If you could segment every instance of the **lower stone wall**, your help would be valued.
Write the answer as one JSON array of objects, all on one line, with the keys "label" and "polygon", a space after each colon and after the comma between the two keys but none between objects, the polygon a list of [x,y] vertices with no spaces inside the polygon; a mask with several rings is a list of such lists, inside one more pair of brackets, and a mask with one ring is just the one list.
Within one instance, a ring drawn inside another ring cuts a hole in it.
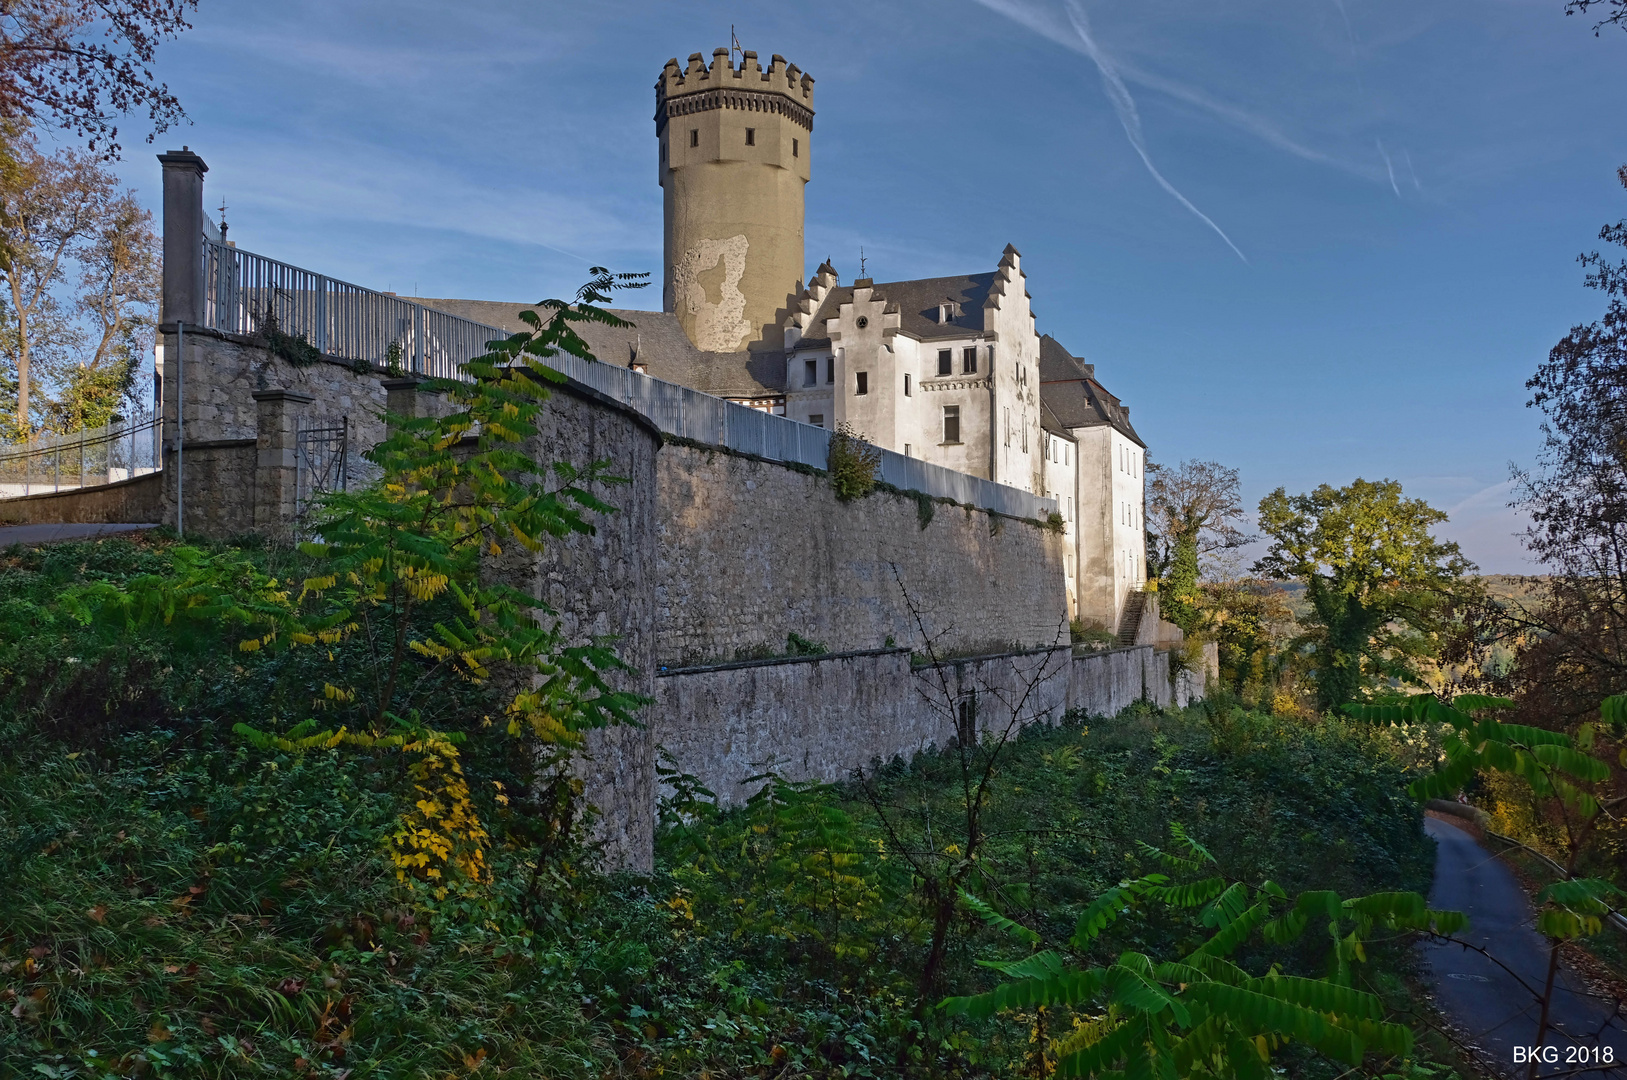
[{"label": "lower stone wall", "polygon": [[656,680],[651,735],[657,747],[670,753],[681,772],[693,774],[726,805],[742,802],[760,786],[747,780],[770,770],[793,780],[841,781],[877,762],[950,745],[974,718],[981,739],[1037,722],[1056,723],[1071,709],[1095,716],[1113,715],[1142,698],[1162,706],[1183,705],[1202,696],[1203,671],[1186,672],[1172,683],[1169,654],[1143,645],[1101,653],[1073,656],[1070,649],[1049,649],[971,658],[911,669],[908,650],[898,648],[664,671]]},{"label": "lower stone wall", "polygon": [[163,522],[163,474],[154,473],[129,480],[77,490],[17,497],[0,500],[0,521],[7,524],[70,523],[130,523],[155,524]]}]

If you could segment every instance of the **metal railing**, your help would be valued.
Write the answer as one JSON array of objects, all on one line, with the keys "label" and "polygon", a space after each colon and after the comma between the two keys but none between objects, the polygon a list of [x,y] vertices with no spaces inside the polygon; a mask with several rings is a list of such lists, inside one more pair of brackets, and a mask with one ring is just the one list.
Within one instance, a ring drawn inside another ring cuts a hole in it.
[{"label": "metal railing", "polygon": [[152,418],[134,422],[115,422],[101,427],[68,434],[41,436],[23,443],[0,445],[0,499],[67,491],[119,482],[158,472],[162,467],[160,422]]},{"label": "metal railing", "polygon": [[224,332],[247,335],[262,331],[270,318],[281,333],[302,337],[325,356],[382,367],[398,365],[407,372],[447,378],[457,378],[459,365],[486,352],[489,341],[510,336],[508,332],[229,246],[203,236],[205,326]]},{"label": "metal railing", "polygon": [[[510,336],[505,331],[234,248],[203,235],[207,326],[230,333],[251,334],[261,329],[269,315],[283,334],[302,336],[326,356],[387,367],[392,360],[408,372],[446,378],[460,378],[459,365],[486,352],[488,342]],[[826,468],[831,432],[735,403],[621,367],[564,355],[544,361],[569,377],[637,410],[665,433],[778,461]],[[1057,501],[880,448],[882,482],[1017,517],[1043,519],[1056,508]]]}]

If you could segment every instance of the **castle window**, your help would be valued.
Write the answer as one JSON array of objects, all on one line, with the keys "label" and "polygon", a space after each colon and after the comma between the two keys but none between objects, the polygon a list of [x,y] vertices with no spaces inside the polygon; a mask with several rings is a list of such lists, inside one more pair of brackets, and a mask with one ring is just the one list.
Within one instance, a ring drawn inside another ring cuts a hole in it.
[{"label": "castle window", "polygon": [[810,414],[808,422],[812,426],[824,428],[824,414]]},{"label": "castle window", "polygon": [[912,457],[912,447],[910,443],[905,443],[903,453],[906,458]]},{"label": "castle window", "polygon": [[968,374],[975,374],[977,371],[977,349],[974,347],[965,347],[962,353],[962,372]]},{"label": "castle window", "polygon": [[698,129],[691,129],[689,144],[692,147],[698,147]]},{"label": "castle window", "polygon": [[943,415],[943,442],[948,443],[960,443],[960,423],[959,406],[944,406]]},{"label": "castle window", "polygon": [[793,158],[799,157],[799,141],[797,138],[793,138],[792,143],[792,148]]},{"label": "castle window", "polygon": [[946,324],[952,322],[958,314],[958,305],[952,302],[947,302],[940,305],[939,316],[940,323]]},{"label": "castle window", "polygon": [[661,163],[664,163],[666,159],[666,147],[664,142],[660,145],[659,152],[659,159]]},{"label": "castle window", "polygon": [[866,395],[868,392],[868,383],[867,372],[858,372],[856,375],[856,395]]},{"label": "castle window", "polygon": [[818,379],[818,364],[817,360],[806,360],[804,363],[804,386],[809,387],[816,386]]},{"label": "castle window", "polygon": [[903,377],[904,396],[908,397],[912,397],[912,378],[910,374],[906,373]]},{"label": "castle window", "polygon": [[938,351],[938,375],[941,377],[952,375],[952,351],[947,349]]},{"label": "castle window", "polygon": [[834,385],[834,358],[826,358],[826,383]]},{"label": "castle window", "polygon": [[749,146],[755,146],[755,128],[745,128],[745,144]]}]

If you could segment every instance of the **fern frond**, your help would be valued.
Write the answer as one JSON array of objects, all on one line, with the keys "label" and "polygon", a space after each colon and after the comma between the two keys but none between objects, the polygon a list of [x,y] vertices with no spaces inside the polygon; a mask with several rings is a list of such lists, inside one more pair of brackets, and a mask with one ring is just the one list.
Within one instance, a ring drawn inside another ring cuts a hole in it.
[{"label": "fern frond", "polygon": [[999,913],[984,901],[963,889],[961,893],[962,900],[988,924],[1029,944],[1038,944],[1041,939],[1039,934]]}]

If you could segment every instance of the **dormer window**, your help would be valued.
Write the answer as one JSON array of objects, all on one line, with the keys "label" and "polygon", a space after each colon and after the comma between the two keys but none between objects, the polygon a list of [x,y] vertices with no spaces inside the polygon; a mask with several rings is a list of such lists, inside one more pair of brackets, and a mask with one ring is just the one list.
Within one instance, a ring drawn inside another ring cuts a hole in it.
[{"label": "dormer window", "polygon": [[939,306],[939,322],[943,324],[951,323],[959,314],[959,305],[951,301],[947,301]]}]

